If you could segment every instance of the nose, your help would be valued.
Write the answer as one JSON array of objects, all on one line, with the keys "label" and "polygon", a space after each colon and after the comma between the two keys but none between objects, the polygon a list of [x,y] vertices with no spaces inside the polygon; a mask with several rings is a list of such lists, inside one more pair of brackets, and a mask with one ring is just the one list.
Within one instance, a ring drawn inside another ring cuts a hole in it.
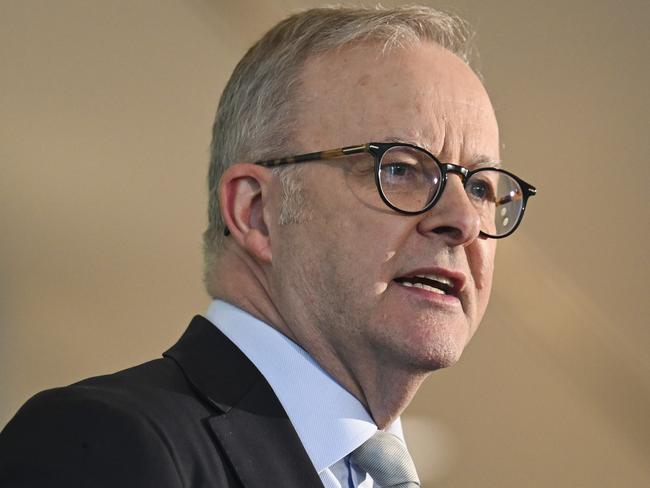
[{"label": "nose", "polygon": [[418,225],[419,232],[427,235],[432,233],[442,237],[450,247],[470,245],[480,234],[480,220],[479,215],[467,196],[462,180],[457,174],[450,174],[442,194],[432,209],[425,213],[423,218]]}]

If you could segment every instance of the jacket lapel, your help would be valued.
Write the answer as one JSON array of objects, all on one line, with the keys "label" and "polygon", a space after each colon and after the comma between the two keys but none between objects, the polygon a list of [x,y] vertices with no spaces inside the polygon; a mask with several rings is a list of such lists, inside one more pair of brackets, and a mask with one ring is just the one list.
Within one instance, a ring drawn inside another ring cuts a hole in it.
[{"label": "jacket lapel", "polygon": [[164,354],[179,365],[197,394],[216,408],[219,413],[208,419],[208,423],[245,488],[267,488],[272,485],[287,488],[323,487],[323,486],[298,436],[282,406],[268,383],[246,356],[213,325],[203,317],[196,316],[177,344]]}]

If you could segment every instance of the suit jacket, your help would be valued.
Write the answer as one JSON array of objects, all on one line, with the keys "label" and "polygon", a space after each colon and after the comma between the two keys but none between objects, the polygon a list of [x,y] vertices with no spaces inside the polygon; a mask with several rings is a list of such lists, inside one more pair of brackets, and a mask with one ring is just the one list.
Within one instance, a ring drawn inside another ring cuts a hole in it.
[{"label": "suit jacket", "polygon": [[288,417],[266,380],[240,350],[203,317],[196,316],[181,339],[159,359],[110,375],[93,378],[68,386],[39,393],[25,404],[0,434],[0,488],[44,487],[117,487],[196,488],[200,487],[275,488],[302,488],[323,486]]}]

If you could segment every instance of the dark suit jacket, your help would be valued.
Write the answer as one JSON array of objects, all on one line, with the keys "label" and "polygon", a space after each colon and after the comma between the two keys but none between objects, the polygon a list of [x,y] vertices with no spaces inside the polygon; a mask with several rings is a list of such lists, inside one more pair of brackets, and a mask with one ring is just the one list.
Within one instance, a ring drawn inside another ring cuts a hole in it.
[{"label": "dark suit jacket", "polygon": [[0,434],[0,487],[93,487],[142,487],[171,488],[189,487],[288,488],[323,487],[321,482],[284,410],[267,382],[241,351],[204,318],[197,315],[179,341],[159,359],[114,374],[88,379],[76,384],[39,393],[25,404]]}]

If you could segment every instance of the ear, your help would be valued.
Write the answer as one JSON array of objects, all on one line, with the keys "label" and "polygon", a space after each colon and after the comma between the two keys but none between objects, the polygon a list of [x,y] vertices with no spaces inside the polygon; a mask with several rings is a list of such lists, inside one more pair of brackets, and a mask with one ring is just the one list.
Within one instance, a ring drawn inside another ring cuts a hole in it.
[{"label": "ear", "polygon": [[235,240],[240,247],[259,260],[267,263],[271,263],[271,255],[270,238],[267,224],[269,199],[269,189],[272,175],[270,170],[261,166],[248,163],[238,163],[229,167],[222,175],[219,186],[219,196],[221,211],[226,225],[230,233],[230,238]]}]

